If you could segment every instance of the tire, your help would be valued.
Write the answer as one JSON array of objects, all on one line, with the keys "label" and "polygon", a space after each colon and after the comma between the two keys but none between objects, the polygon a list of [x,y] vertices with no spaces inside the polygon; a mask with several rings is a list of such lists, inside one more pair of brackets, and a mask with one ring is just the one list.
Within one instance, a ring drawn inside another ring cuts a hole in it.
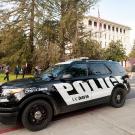
[{"label": "tire", "polygon": [[126,90],[119,87],[115,88],[112,94],[111,99],[111,105],[116,108],[118,108],[122,107],[125,103],[127,93]]},{"label": "tire", "polygon": [[53,115],[53,111],[52,108],[49,103],[43,100],[36,100],[27,105],[23,112],[21,120],[22,120],[22,123],[24,127],[32,131],[38,131],[44,129],[48,124],[51,120]]}]

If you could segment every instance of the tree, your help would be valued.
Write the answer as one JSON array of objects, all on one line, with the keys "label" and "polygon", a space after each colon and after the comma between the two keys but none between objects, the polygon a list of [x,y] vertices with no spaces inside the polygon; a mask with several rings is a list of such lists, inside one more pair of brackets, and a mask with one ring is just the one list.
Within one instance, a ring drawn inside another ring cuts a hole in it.
[{"label": "tree", "polygon": [[46,20],[43,24],[39,25],[37,29],[38,35],[37,33],[38,37],[37,36],[38,40],[37,43],[38,45],[36,50],[35,48],[34,58],[35,56],[34,60],[35,58],[35,64],[41,65],[40,66],[44,69],[45,69],[50,65],[54,64],[58,62],[60,58],[60,48],[58,44],[57,45],[58,39],[58,23],[59,22],[55,21]]},{"label": "tree", "polygon": [[101,45],[95,40],[88,39],[84,40],[79,40],[76,50],[74,50],[75,57],[89,57],[91,59],[103,59],[103,53],[102,52],[103,48],[102,50]]},{"label": "tree", "polygon": [[[33,56],[36,39],[35,36],[36,26],[38,23],[42,23],[42,21],[44,17],[44,12],[41,5],[44,4],[44,1],[38,0],[4,0],[0,3],[3,8],[1,8],[0,19],[1,24],[1,28],[9,28],[9,30],[13,28],[16,28],[21,30],[24,31],[27,37],[28,42],[27,43],[27,50],[29,50],[29,52],[27,55],[26,60],[27,62],[31,62],[33,60]],[[4,5],[10,4],[11,7],[6,6]]]},{"label": "tree", "polygon": [[117,42],[113,41],[110,43],[109,42],[109,46],[105,51],[105,56],[104,57],[108,60],[121,61],[125,60],[126,56],[125,49],[124,49],[122,44],[121,41],[115,41]]},{"label": "tree", "polygon": [[[65,59],[65,47],[67,44],[71,44],[73,49],[74,50],[80,41],[79,42],[81,35],[79,29],[82,25],[81,23],[80,23],[83,18],[84,13],[86,13],[89,8],[95,4],[97,0],[16,0],[3,0],[0,4],[1,8],[0,17],[0,22],[1,26],[0,29],[7,29],[12,31],[12,29],[22,30],[26,37],[25,47],[28,49],[25,49],[27,55],[24,56],[25,61],[29,63],[36,64],[34,63],[35,57],[41,58],[40,57],[40,53],[33,54],[36,52],[39,52],[38,48],[39,49],[43,48],[47,60],[50,61],[49,58],[51,58],[50,50],[47,48],[57,48],[59,52],[60,55],[56,56],[56,60],[58,57],[60,61]],[[10,3],[10,7],[5,6],[8,3]],[[74,57],[74,54],[72,54],[72,57]],[[1,4],[4,3],[4,6]]]},{"label": "tree", "polygon": [[1,41],[0,44],[1,48],[0,52],[1,56],[0,55],[1,63],[5,64],[3,63],[8,63],[12,65],[15,64],[21,64],[25,61],[26,62],[24,58],[28,57],[27,56],[27,49],[26,45],[27,41],[25,33],[23,31],[16,29],[18,28],[5,29],[4,27],[4,29],[0,31],[0,37]]},{"label": "tree", "polygon": [[73,49],[76,48],[77,43],[80,37],[79,32],[79,26],[83,24],[80,23],[83,18],[84,13],[86,13],[89,8],[94,5],[97,1],[98,0],[48,0],[48,2],[46,2],[46,9],[50,14],[52,19],[54,19],[58,20],[59,24],[58,22],[58,43],[60,47],[60,51],[61,59],[65,59],[65,47],[67,44],[71,44]]},{"label": "tree", "polygon": [[[35,56],[34,60],[35,58],[35,63],[39,65],[42,69],[46,69],[47,68],[51,65],[55,65],[54,64],[59,62],[60,55],[59,52],[60,49],[58,45],[56,44],[51,43],[51,46],[46,47],[42,46],[41,46],[36,50],[35,51]],[[49,56],[48,54],[49,51]]]}]

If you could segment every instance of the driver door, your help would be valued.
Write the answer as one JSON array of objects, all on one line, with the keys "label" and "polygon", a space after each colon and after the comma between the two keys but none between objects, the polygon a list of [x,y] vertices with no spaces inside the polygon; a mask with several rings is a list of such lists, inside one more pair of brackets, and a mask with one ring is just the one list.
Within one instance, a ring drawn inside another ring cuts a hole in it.
[{"label": "driver door", "polygon": [[72,66],[68,68],[63,74],[60,80],[61,80],[60,83],[56,84],[55,86],[57,90],[65,102],[67,107],[68,104],[68,106],[75,105],[81,103],[83,103],[87,101],[91,100],[91,90],[87,82],[88,76],[88,68],[86,63],[75,63],[71,65]]}]

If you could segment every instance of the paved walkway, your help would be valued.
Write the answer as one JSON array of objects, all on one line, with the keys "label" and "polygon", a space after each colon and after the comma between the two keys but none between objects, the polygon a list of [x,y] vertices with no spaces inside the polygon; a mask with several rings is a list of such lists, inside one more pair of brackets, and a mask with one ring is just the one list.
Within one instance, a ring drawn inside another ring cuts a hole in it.
[{"label": "paved walkway", "polygon": [[12,132],[5,133],[4,135],[23,135],[21,134],[30,135],[77,135],[135,135],[135,99],[130,99],[129,101],[128,99],[124,107],[120,108],[115,108],[108,106],[97,107],[86,109],[84,110],[66,114],[67,115],[57,117],[54,121],[52,121],[50,125],[45,129],[38,132],[31,132],[26,129],[23,128]]}]

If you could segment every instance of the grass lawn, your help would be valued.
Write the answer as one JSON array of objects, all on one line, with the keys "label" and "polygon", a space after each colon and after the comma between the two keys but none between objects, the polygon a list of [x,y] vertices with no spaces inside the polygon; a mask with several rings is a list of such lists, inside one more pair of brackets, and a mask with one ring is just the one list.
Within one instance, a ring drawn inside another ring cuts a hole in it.
[{"label": "grass lawn", "polygon": [[[0,83],[7,82],[5,81],[4,80],[5,74],[0,74]],[[15,78],[17,77],[13,74],[9,74],[9,77],[10,81],[17,79]],[[25,78],[34,77],[31,75],[25,75]],[[21,79],[22,77],[22,75],[20,75],[19,74],[18,79]]]}]

